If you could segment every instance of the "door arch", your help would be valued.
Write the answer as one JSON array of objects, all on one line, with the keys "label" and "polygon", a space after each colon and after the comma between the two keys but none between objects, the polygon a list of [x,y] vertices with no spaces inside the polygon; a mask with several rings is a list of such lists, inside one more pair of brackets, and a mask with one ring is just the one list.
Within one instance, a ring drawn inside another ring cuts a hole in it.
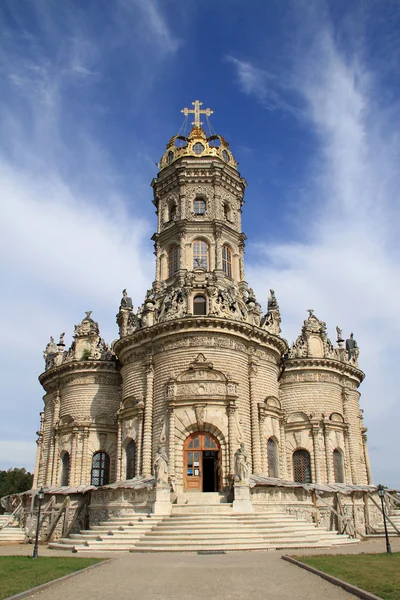
[{"label": "door arch", "polygon": [[216,437],[207,432],[195,432],[187,437],[184,443],[183,449],[184,459],[184,487],[185,491],[202,492],[216,492],[221,490],[221,450],[220,445]]}]

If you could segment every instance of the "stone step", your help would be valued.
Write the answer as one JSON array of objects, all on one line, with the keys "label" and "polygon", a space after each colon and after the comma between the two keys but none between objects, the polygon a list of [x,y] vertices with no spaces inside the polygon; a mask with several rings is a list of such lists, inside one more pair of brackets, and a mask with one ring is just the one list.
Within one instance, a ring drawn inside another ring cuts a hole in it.
[{"label": "stone step", "polygon": [[172,515],[184,514],[188,513],[193,512],[201,514],[206,513],[212,513],[210,514],[221,513],[232,514],[233,509],[231,504],[224,503],[216,504],[196,504],[185,504],[181,505],[175,504],[172,505]]},{"label": "stone step", "polygon": [[192,492],[188,493],[177,494],[177,505],[203,504],[210,504],[227,503],[226,497],[224,494],[217,492],[209,492],[205,493],[201,492]]}]

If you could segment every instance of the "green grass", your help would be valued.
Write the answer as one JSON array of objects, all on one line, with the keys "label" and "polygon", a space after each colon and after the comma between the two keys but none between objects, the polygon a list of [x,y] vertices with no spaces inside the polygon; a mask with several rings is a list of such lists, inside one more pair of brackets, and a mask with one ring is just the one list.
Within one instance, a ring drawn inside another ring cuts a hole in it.
[{"label": "green grass", "polygon": [[295,557],[302,562],[335,577],[352,584],[360,588],[376,595],[386,600],[399,600],[400,596],[400,553],[395,553],[391,555],[380,554],[338,555],[323,555],[317,556]]},{"label": "green grass", "polygon": [[87,558],[63,557],[40,557],[34,560],[29,556],[0,556],[0,600],[27,590],[68,574],[82,569],[97,563],[103,559]]}]

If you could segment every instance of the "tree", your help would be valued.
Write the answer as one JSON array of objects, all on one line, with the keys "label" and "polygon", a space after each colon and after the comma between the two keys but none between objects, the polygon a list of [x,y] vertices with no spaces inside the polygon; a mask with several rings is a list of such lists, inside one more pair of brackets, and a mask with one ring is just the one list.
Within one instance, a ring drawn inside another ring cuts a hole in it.
[{"label": "tree", "polygon": [[11,469],[5,470],[0,470],[0,498],[12,494],[23,492],[32,488],[33,475],[31,473],[27,472],[25,468],[17,468]]}]

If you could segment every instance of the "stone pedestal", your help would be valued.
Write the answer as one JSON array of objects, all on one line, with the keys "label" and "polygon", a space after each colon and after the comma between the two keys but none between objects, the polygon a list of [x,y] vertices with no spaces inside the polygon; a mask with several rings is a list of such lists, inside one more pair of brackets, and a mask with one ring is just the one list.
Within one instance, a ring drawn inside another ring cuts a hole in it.
[{"label": "stone pedestal", "polygon": [[236,483],[234,485],[234,492],[233,513],[253,513],[253,507],[250,495],[250,488],[248,484]]},{"label": "stone pedestal", "polygon": [[172,511],[172,504],[170,498],[170,492],[169,487],[155,487],[155,500],[152,506],[152,513],[159,515],[170,515]]}]

